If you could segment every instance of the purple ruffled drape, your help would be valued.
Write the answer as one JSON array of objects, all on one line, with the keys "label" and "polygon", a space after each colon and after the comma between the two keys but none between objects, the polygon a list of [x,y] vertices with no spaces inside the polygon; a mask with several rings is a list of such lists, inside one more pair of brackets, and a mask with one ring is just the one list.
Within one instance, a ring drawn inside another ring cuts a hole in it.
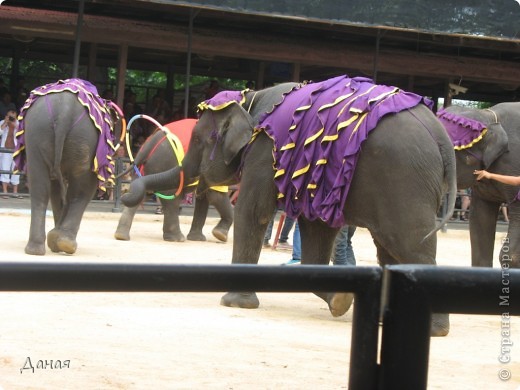
[{"label": "purple ruffled drape", "polygon": [[[19,171],[26,171],[25,150],[25,124],[24,118],[27,111],[36,100],[52,93],[69,92],[76,94],[78,100],[86,109],[85,114],[89,116],[93,124],[99,130],[100,135],[96,149],[96,154],[92,166],[92,171],[97,174],[99,189],[106,190],[106,182],[114,183],[115,162],[112,157],[115,153],[113,121],[107,107],[109,102],[99,96],[96,87],[87,81],[79,79],[66,79],[39,87],[33,90],[22,108],[19,116],[20,126],[20,130],[17,134],[18,147],[14,154],[15,163]],[[79,122],[81,117],[75,119],[74,125]],[[49,115],[53,115],[51,108],[48,108]]]},{"label": "purple ruffled drape", "polygon": [[395,87],[373,84],[370,79],[341,76],[323,82],[304,85],[288,93],[280,104],[262,118],[256,130],[265,132],[274,140],[275,180],[279,193],[279,202],[289,216],[295,218],[302,213],[310,220],[320,219],[332,226],[339,227],[344,224],[343,210],[355,169],[362,143],[368,136],[369,132],[375,128],[382,117],[414,107],[421,103],[431,107],[433,103],[421,96],[402,91]]},{"label": "purple ruffled drape", "polygon": [[[392,114],[423,104],[431,109],[433,105],[431,101],[419,95],[402,91],[395,87],[374,84],[370,79],[341,76],[317,83],[302,84],[283,96],[273,109],[262,116],[252,138],[252,143],[259,132],[264,131],[274,141],[274,154],[275,181],[278,191],[278,201],[290,217],[295,218],[302,214],[309,220],[321,219],[333,227],[341,227],[344,223],[343,210],[355,169],[362,143],[385,115]],[[218,110],[234,103],[243,104],[243,92],[224,91],[198,106],[202,110],[207,109]]]},{"label": "purple ruffled drape", "polygon": [[446,129],[451,140],[455,150],[459,150],[471,147],[483,137],[487,131],[486,125],[484,123],[458,115],[454,113],[445,111],[443,108],[436,113],[438,118]]}]

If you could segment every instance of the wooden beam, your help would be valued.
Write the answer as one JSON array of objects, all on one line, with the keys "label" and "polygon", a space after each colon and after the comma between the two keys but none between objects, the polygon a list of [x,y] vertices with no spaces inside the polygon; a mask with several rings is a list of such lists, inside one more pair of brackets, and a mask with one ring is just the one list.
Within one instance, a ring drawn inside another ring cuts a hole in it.
[{"label": "wooden beam", "polygon": [[117,73],[117,80],[116,103],[119,107],[123,107],[124,105],[125,78],[126,74],[128,53],[128,47],[126,44],[122,44],[119,48],[118,62]]},{"label": "wooden beam", "polygon": [[[372,74],[374,53],[373,48],[341,41],[324,40],[285,35],[283,36],[271,34],[265,31],[241,31],[239,35],[234,30],[206,28],[198,25],[193,32],[193,52],[208,55],[215,55],[234,58],[242,58],[257,61],[274,61],[331,67],[347,69],[355,69],[366,74]],[[517,62],[493,60],[467,56],[456,57],[438,54],[428,54],[397,50],[381,49],[378,56],[378,71],[400,75],[423,76],[441,79],[458,78],[507,85],[512,89],[520,87],[520,68]],[[187,52],[187,26],[134,21],[102,16],[85,15],[84,20],[83,41],[132,46],[165,51]],[[72,40],[74,36],[75,14],[62,12],[21,9],[15,7],[3,6],[0,15],[0,33],[51,37],[57,39]]]}]

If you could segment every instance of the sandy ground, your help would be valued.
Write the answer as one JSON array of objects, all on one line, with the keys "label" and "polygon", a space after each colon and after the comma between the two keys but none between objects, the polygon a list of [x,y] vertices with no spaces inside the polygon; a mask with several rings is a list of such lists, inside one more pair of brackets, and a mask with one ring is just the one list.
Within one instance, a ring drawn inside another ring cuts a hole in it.
[{"label": "sandy ground", "polygon": [[[0,293],[0,389],[347,389],[350,339],[352,321],[351,312],[340,318],[332,318],[324,302],[311,294],[258,294],[262,305],[256,310],[244,310],[219,306],[220,293]],[[162,217],[151,213],[137,215],[129,242],[116,241],[113,237],[119,214],[108,212],[87,212],[78,235],[78,252],[72,256],[48,252],[45,257],[27,256],[23,251],[28,236],[29,220],[28,210],[16,210],[0,207],[0,261],[129,262],[150,262],[230,264],[233,237],[227,244],[219,243],[209,234],[217,219],[210,218],[205,229],[208,242],[167,243],[162,241]],[[520,318],[511,319],[512,361],[506,364],[499,363],[501,332],[499,316],[452,315],[450,336],[432,339],[428,389],[520,389]],[[463,229],[439,234],[438,263],[442,265],[470,265],[469,234]],[[359,228],[354,237],[354,247],[359,265],[375,265],[375,249],[367,231]],[[260,264],[280,264],[290,259],[290,253],[263,249]],[[70,362],[67,369],[37,369],[38,360]],[[513,375],[507,382],[497,378],[500,369],[507,369]],[[184,233],[189,231],[190,217],[182,218]],[[28,357],[35,370],[20,370],[28,365]],[[497,245],[505,234],[498,233]],[[47,226],[51,228],[52,220],[49,216]]]}]

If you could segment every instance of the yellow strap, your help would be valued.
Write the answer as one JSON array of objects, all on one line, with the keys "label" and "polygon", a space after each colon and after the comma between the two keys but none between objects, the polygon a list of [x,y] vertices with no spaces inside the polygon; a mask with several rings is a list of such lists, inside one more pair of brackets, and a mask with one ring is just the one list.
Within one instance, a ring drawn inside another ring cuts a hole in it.
[{"label": "yellow strap", "polygon": [[176,135],[170,132],[166,129],[165,133],[168,140],[172,148],[174,155],[177,159],[177,160],[180,166],[184,157],[184,150],[180,140],[179,139]]}]

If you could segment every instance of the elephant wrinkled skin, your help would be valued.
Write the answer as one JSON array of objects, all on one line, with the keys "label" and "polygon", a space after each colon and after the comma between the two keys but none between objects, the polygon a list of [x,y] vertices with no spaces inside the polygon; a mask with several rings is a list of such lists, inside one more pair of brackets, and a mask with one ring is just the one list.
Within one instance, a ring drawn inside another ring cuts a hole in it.
[{"label": "elephant wrinkled skin", "polygon": [[[372,235],[381,265],[403,263],[435,264],[436,244],[436,216],[445,193],[450,190],[449,210],[453,210],[456,186],[454,150],[443,127],[427,107],[419,105],[411,109],[384,117],[364,142],[343,211],[346,224],[368,228]],[[203,174],[209,185],[233,184],[238,180],[236,174],[241,166],[240,195],[236,205],[232,264],[257,264],[260,255],[263,236],[277,203],[277,188],[273,179],[273,140],[262,130],[249,146],[254,128],[262,116],[281,101],[282,96],[298,85],[287,83],[255,92],[245,91],[245,102],[238,104],[233,103],[218,111],[204,110],[195,129],[183,165],[184,175],[188,178]],[[302,241],[302,264],[329,264],[334,239],[339,229],[330,226],[318,219],[311,221],[300,215],[298,219]],[[180,169],[175,168],[166,173],[135,180],[122,202],[130,205],[139,202],[147,189],[171,188],[179,185]],[[221,304],[255,309],[260,303],[254,292],[232,292],[223,296]],[[328,304],[331,313],[336,316],[344,314],[348,309],[352,300],[348,293],[318,293]],[[448,314],[433,314],[432,335],[446,335],[449,330]]]},{"label": "elephant wrinkled skin", "polygon": [[[179,222],[179,213],[183,197],[187,192],[196,190],[196,198],[193,219],[190,231],[187,236],[188,241],[205,241],[206,238],[202,231],[205,223],[210,203],[214,206],[222,218],[212,232],[215,237],[221,241],[226,242],[228,237],[228,233],[233,221],[233,210],[227,192],[217,191],[207,187],[202,179],[198,185],[187,187],[181,194],[173,199],[167,199],[159,198],[162,206],[164,215],[163,226],[163,237],[164,241],[183,242],[186,238],[180,229]],[[144,175],[159,173],[179,165],[170,143],[165,141],[166,136],[163,131],[157,131],[147,139],[140,151],[136,155],[134,163],[129,169],[138,166]],[[130,240],[130,229],[138,206],[124,207],[114,237],[119,240]],[[162,193],[167,196],[173,195],[175,191],[169,190]]]},{"label": "elephant wrinkled skin", "polygon": [[514,200],[520,188],[489,180],[482,180],[477,182],[474,174],[475,170],[485,169],[490,172],[505,175],[518,175],[520,171],[520,103],[516,102],[499,103],[489,109],[478,109],[454,106],[449,107],[444,111],[452,113],[483,123],[487,129],[487,133],[471,147],[456,151],[457,171],[457,181],[459,189],[471,188],[471,203],[469,215],[470,234],[473,266],[492,267],[497,217],[500,205],[504,203],[508,205],[509,223],[507,238],[504,240],[499,259],[502,265],[515,268],[520,268],[520,202]]},{"label": "elephant wrinkled skin", "polygon": [[[50,197],[55,226],[47,235],[47,245],[54,252],[76,253],[77,245],[76,238],[84,211],[93,197],[98,186],[98,175],[92,169],[100,132],[94,125],[85,108],[74,93],[65,91],[47,95],[34,101],[25,114],[25,151],[27,159],[28,183],[31,195],[31,221],[29,239],[24,252],[33,255],[45,255],[45,216]],[[121,133],[121,122],[114,111],[111,116],[113,121],[114,134]],[[107,105],[104,109],[111,113],[112,108]]]}]

